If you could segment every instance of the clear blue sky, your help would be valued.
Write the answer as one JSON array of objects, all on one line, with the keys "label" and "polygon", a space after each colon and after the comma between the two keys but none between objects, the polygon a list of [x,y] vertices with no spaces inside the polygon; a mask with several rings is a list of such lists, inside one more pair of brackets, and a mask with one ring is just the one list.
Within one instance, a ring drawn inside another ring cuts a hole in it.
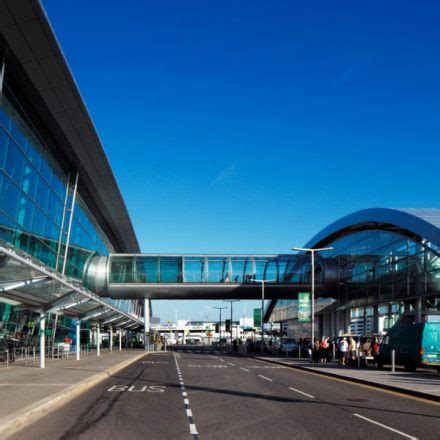
[{"label": "clear blue sky", "polygon": [[[292,245],[302,245],[328,223],[355,210],[370,207],[439,207],[438,179],[440,128],[440,1],[337,2],[319,1],[201,1],[78,0],[74,1],[44,0],[44,5],[90,111],[126,200],[143,252],[194,252],[287,253]],[[213,302],[153,302],[154,311],[164,320],[173,318],[177,308],[180,318],[198,319]],[[240,315],[243,305],[235,307]]]}]

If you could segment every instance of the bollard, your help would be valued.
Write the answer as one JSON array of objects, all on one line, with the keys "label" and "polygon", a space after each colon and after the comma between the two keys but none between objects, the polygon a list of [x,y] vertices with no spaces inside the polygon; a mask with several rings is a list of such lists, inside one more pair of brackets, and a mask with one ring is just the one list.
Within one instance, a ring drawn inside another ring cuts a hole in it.
[{"label": "bollard", "polygon": [[391,372],[394,373],[395,373],[395,350],[393,350],[395,349],[391,350]]},{"label": "bollard", "polygon": [[361,351],[360,353],[359,349],[356,350],[357,360],[357,365],[359,369],[360,367],[361,363],[360,360]]},{"label": "bollard", "polygon": [[10,350],[6,349],[6,368],[8,368],[9,364],[9,351]]}]

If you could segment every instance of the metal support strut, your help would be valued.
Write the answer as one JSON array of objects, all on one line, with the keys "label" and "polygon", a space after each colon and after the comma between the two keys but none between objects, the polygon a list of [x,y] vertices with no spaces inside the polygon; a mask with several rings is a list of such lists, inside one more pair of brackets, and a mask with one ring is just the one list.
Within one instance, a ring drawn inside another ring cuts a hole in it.
[{"label": "metal support strut", "polygon": [[80,326],[81,322],[82,321],[78,320],[76,322],[76,360],[79,361],[80,359]]},{"label": "metal support strut", "polygon": [[149,336],[150,318],[149,299],[144,299],[144,348],[146,352],[148,349],[148,339]]},{"label": "metal support strut", "polygon": [[39,367],[41,368],[45,368],[45,321],[46,319],[44,314],[40,314],[40,352]]},{"label": "metal support strut", "polygon": [[97,329],[97,340],[96,344],[97,348],[97,356],[100,356],[100,327],[98,324]]}]

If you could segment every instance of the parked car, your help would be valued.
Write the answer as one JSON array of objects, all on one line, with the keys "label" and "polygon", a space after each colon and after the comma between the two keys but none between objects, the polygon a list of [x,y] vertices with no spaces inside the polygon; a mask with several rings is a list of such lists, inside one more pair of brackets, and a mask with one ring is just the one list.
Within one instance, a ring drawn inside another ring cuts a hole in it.
[{"label": "parked car", "polygon": [[415,323],[414,314],[409,313],[402,316],[399,320],[388,332],[380,349],[377,359],[378,367],[382,368],[384,364],[390,364],[392,350],[395,350],[395,363],[402,365],[408,371],[413,371],[419,367],[435,367],[440,373],[440,315],[426,315],[423,322]]},{"label": "parked car", "polygon": [[281,341],[280,347],[280,351],[283,352],[287,354],[291,352],[298,351],[299,345],[295,339],[289,338],[283,338]]}]

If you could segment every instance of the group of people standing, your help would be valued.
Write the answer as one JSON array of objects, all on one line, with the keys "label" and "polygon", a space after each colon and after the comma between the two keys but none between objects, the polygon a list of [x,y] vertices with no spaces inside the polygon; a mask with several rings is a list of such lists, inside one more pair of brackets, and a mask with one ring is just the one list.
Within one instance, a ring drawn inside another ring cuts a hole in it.
[{"label": "group of people standing", "polygon": [[357,340],[352,336],[343,337],[339,339],[330,340],[330,338],[325,336],[320,339],[314,339],[313,344],[309,349],[309,354],[310,360],[314,363],[320,363],[330,361],[333,357],[333,352],[337,356],[341,365],[347,365],[356,360],[358,356],[370,356],[375,358],[379,353],[380,344],[377,337],[371,338],[361,338],[361,340]]},{"label": "group of people standing", "polygon": [[339,342],[338,347],[339,363],[342,365],[346,365],[350,359],[354,360],[356,357],[357,344],[354,338],[350,336],[348,340],[344,336]]},{"label": "group of people standing", "polygon": [[313,343],[312,356],[312,363],[320,363],[329,361],[331,358],[331,352],[330,354],[331,346],[331,342],[329,337],[322,337],[321,341],[320,339],[315,339]]},{"label": "group of people standing", "polygon": [[347,337],[344,337],[339,341],[338,346],[338,351],[339,363],[342,365],[346,365],[356,360],[358,356],[372,356],[375,360],[379,352],[380,345],[377,336],[372,339],[365,339],[358,342],[351,336]]}]

